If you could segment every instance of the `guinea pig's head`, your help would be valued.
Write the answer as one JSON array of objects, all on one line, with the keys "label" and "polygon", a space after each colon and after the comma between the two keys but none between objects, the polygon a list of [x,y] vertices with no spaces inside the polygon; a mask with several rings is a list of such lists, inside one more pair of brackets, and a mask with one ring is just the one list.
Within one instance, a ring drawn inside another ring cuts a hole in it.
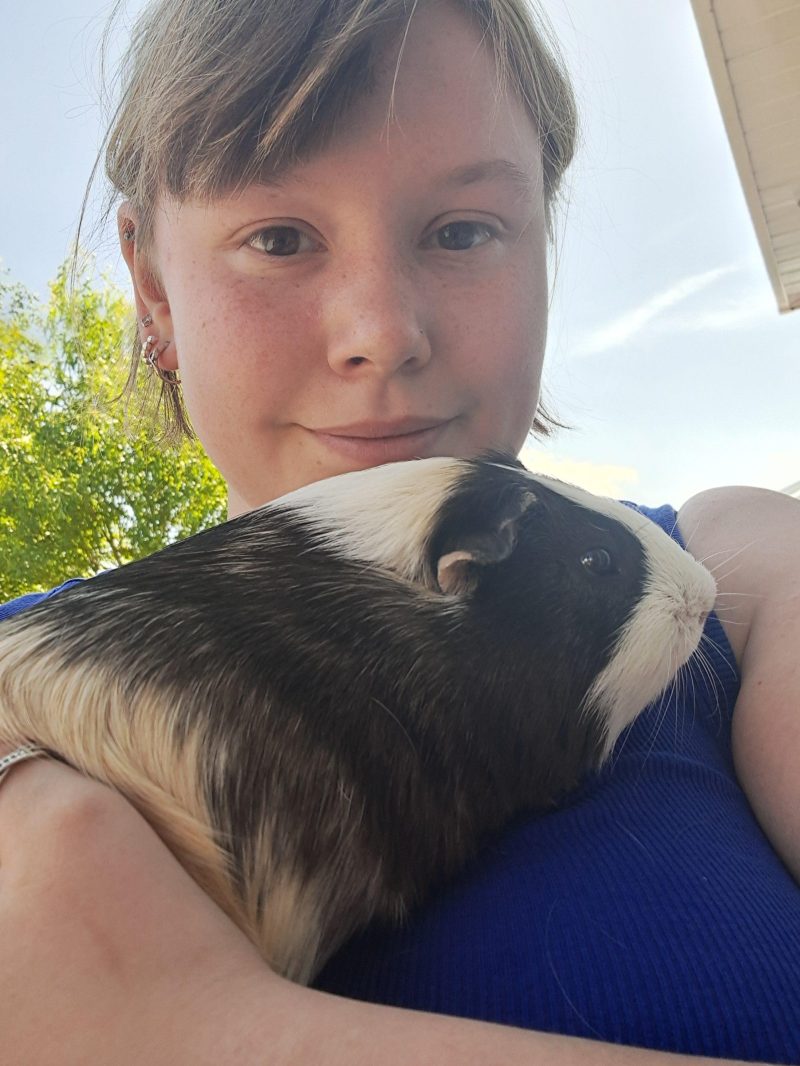
[{"label": "guinea pig's head", "polygon": [[572,704],[579,698],[582,714],[596,716],[605,738],[600,757],[607,756],[623,729],[662,692],[698,646],[706,619],[715,602],[716,587],[712,576],[656,524],[631,507],[548,477],[532,474],[511,459],[491,458],[474,462],[441,506],[435,530],[428,542],[428,566],[443,594],[463,599],[503,645],[513,648],[515,656],[533,658],[541,682],[561,691]]},{"label": "guinea pig's head", "polygon": [[476,460],[439,458],[392,464],[321,482],[284,498],[282,502],[301,509],[340,552],[384,568],[440,597],[502,652],[505,661],[526,663],[526,675],[599,720],[604,738],[602,756],[609,752],[622,730],[665,688],[696,648],[717,591],[712,576],[650,519],[628,506],[556,480],[531,473],[510,456],[490,455]]}]

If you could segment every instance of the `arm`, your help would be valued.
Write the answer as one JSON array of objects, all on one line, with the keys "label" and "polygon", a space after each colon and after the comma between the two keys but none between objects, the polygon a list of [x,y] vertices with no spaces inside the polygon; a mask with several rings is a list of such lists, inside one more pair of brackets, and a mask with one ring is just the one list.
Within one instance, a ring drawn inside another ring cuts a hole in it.
[{"label": "arm", "polygon": [[705,557],[716,573],[719,589],[720,619],[734,649],[743,679],[733,718],[732,737],[734,760],[739,780],[767,837],[800,884],[800,647],[800,569],[797,552],[800,545],[800,503],[791,497],[761,489],[726,488],[707,491],[691,499],[680,511],[679,523],[693,555],[702,562]]},{"label": "arm", "polygon": [[550,1066],[663,1066],[684,1063],[719,1065],[722,1060],[676,1056],[355,1002],[292,985],[269,970],[241,934],[189,878],[138,813],[118,795],[59,764],[42,760],[17,766],[0,788],[0,1025],[4,1047],[14,1049],[14,1061],[47,1066],[77,1066],[89,1062],[113,1062],[118,1066],[212,1066],[269,1064],[273,1066],[426,1066],[524,1066],[544,1061]]}]

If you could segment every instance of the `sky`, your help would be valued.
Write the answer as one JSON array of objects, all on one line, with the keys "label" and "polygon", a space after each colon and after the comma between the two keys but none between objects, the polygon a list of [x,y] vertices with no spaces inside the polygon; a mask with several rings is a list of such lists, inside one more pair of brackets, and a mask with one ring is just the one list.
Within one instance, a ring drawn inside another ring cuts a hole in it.
[{"label": "sky", "polygon": [[[544,384],[550,407],[570,427],[546,442],[533,442],[522,454],[529,466],[599,492],[653,505],[668,502],[678,506],[696,492],[715,485],[748,484],[782,490],[800,479],[800,311],[780,316],[740,186],[688,0],[543,0],[576,86],[583,130],[578,153],[568,178],[551,275],[552,304]],[[70,247],[103,128],[98,49],[111,0],[40,0],[14,6],[5,14],[0,83],[0,261],[11,277],[43,295]],[[123,286],[125,279],[113,229],[89,232],[97,263]],[[123,30],[142,2],[129,0]],[[89,222],[97,223],[99,196],[90,201]]]}]

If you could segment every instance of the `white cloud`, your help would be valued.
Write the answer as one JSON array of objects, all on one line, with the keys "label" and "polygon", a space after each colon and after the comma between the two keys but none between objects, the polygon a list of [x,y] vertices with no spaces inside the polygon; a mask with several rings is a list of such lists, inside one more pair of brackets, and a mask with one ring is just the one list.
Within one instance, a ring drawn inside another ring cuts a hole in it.
[{"label": "white cloud", "polygon": [[776,320],[778,316],[776,304],[769,290],[760,288],[758,292],[750,292],[738,299],[729,297],[718,306],[704,308],[682,315],[671,316],[665,324],[665,332],[679,332],[722,331],[736,328],[740,329],[768,321]]},{"label": "white cloud", "polygon": [[545,474],[579,486],[597,495],[615,498],[630,498],[631,489],[639,483],[639,472],[633,467],[598,463],[555,456],[530,444],[521,449],[520,458],[524,465],[533,472]]},{"label": "white cloud", "polygon": [[[570,354],[577,357],[599,354],[608,350],[618,348],[644,329],[651,322],[726,276],[740,269],[740,264],[730,264],[683,278],[665,290],[653,296],[640,305],[614,319],[595,330],[572,348]],[[725,328],[730,323],[723,323],[721,318],[716,325],[686,326],[691,319],[684,318],[679,328]],[[704,313],[707,321],[711,321],[717,312]],[[671,317],[670,323],[677,320]]]}]

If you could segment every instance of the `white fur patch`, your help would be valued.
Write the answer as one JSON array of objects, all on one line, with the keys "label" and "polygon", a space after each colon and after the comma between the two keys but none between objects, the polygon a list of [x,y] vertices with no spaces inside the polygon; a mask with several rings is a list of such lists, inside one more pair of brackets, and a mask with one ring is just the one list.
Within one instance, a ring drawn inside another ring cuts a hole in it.
[{"label": "white fur patch", "polygon": [[442,504],[469,467],[467,461],[444,457],[389,464],[328,479],[302,488],[280,499],[277,506],[295,511],[322,533],[329,547],[348,557],[386,567],[408,580],[417,581],[422,577],[423,548],[435,525]]}]

